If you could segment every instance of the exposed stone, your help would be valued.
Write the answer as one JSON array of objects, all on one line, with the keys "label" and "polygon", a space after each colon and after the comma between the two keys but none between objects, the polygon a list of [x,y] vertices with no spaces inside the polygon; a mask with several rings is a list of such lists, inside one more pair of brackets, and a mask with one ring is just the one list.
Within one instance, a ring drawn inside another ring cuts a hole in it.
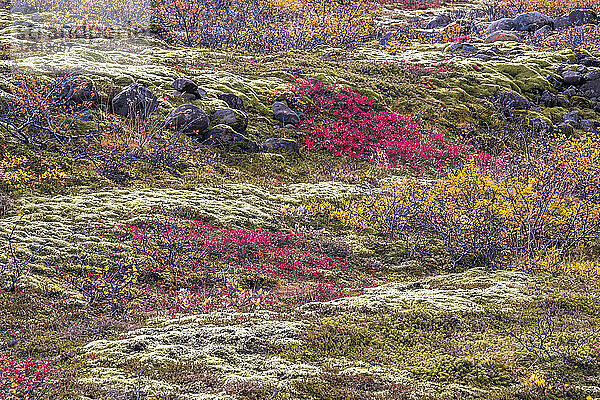
[{"label": "exposed stone", "polygon": [[299,146],[297,142],[293,140],[284,138],[270,138],[265,141],[262,146],[264,151],[274,151],[281,150],[293,153],[299,153]]},{"label": "exposed stone", "polygon": [[433,19],[426,25],[426,29],[433,29],[438,28],[445,27],[451,23],[452,22],[452,18],[450,15],[446,14],[442,14],[437,16]]},{"label": "exposed stone", "polygon": [[530,102],[526,98],[515,92],[500,90],[496,92],[496,97],[497,99],[504,109],[530,109]]},{"label": "exposed stone", "polygon": [[217,96],[218,98],[226,103],[227,103],[230,108],[235,109],[242,111],[246,111],[245,110],[244,104],[242,99],[234,94],[228,93],[218,93]]},{"label": "exposed stone", "polygon": [[185,93],[193,93],[198,89],[198,85],[194,82],[191,80],[187,78],[178,78],[173,81],[172,86],[174,90]]},{"label": "exposed stone", "polygon": [[484,43],[492,43],[502,41],[509,41],[522,42],[523,40],[517,33],[509,31],[496,31],[491,34],[485,38]]},{"label": "exposed stone", "polygon": [[233,130],[229,125],[221,124],[205,132],[203,136],[203,145],[219,147],[221,146],[234,147],[241,151],[252,152],[257,152],[259,149],[256,143],[245,136]]},{"label": "exposed stone", "polygon": [[210,124],[210,120],[204,111],[198,107],[192,104],[184,104],[174,109],[166,118],[166,123],[173,129],[179,132],[190,134],[197,135],[206,130]]},{"label": "exposed stone", "polygon": [[519,14],[513,19],[515,30],[520,31],[534,32],[546,25],[553,26],[553,19],[548,16],[536,11]]},{"label": "exposed stone", "polygon": [[580,26],[590,24],[598,24],[598,18],[597,14],[593,11],[588,9],[582,10],[584,9],[577,9],[572,11],[568,14],[567,18],[571,25]]},{"label": "exposed stone", "polygon": [[213,125],[223,124],[231,126],[234,130],[240,133],[244,133],[246,131],[248,124],[248,116],[243,112],[239,110],[235,110],[231,108],[225,108],[216,110],[210,117],[210,120]]},{"label": "exposed stone", "polygon": [[287,124],[297,125],[300,121],[298,114],[289,108],[285,103],[281,102],[276,102],[272,105],[271,109],[274,115],[274,119],[283,123],[284,125]]},{"label": "exposed stone", "polygon": [[112,109],[115,114],[130,118],[147,118],[151,113],[155,111],[158,106],[158,99],[143,83],[132,83],[115,96],[112,100]]},{"label": "exposed stone", "polygon": [[499,31],[511,31],[515,29],[515,26],[512,18],[504,18],[492,22],[485,31],[486,35],[488,35],[494,32]]},{"label": "exposed stone", "polygon": [[568,70],[563,72],[562,75],[565,85],[576,85],[580,84],[583,79],[583,77],[581,73],[577,71],[572,71]]}]

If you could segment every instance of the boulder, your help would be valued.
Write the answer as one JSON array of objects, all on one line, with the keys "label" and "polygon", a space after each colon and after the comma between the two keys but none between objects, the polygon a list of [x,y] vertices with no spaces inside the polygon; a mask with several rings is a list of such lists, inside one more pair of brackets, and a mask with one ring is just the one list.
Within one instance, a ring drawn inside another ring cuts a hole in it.
[{"label": "boulder", "polygon": [[174,90],[185,93],[193,93],[198,89],[198,85],[194,82],[191,80],[187,78],[178,78],[173,81],[172,86]]},{"label": "boulder", "polygon": [[585,132],[591,132],[589,133],[596,132],[596,130],[595,125],[593,121],[585,119],[581,119],[579,122],[579,125],[581,129]]},{"label": "boulder", "polygon": [[194,135],[198,135],[207,129],[210,123],[210,121],[206,113],[198,107],[192,104],[184,104],[171,111],[171,112],[167,117],[165,122],[170,127],[178,132]]},{"label": "boulder", "polygon": [[274,115],[274,119],[284,124],[284,125],[289,124],[296,125],[300,122],[300,118],[298,114],[294,111],[289,108],[286,103],[280,102],[276,102],[270,107]]},{"label": "boulder", "polygon": [[547,90],[542,93],[542,94],[540,98],[540,104],[541,104],[547,107],[553,107],[557,105],[558,103],[557,96],[556,96]]},{"label": "boulder", "polygon": [[135,82],[129,85],[116,95],[112,100],[112,109],[115,114],[128,118],[147,118],[151,113],[155,111],[158,106],[158,99],[144,84]]},{"label": "boulder", "polygon": [[551,124],[550,124],[545,120],[539,116],[533,116],[528,118],[528,125],[530,129],[533,136],[536,137],[549,135],[553,132],[553,128]]},{"label": "boulder", "polygon": [[210,117],[211,124],[215,125],[224,124],[232,127],[236,131],[243,134],[246,130],[248,125],[248,116],[244,112],[230,108],[223,108],[215,111]]},{"label": "boulder", "polygon": [[496,98],[500,104],[504,109],[530,109],[530,102],[526,98],[515,92],[500,90],[496,92]]},{"label": "boulder", "polygon": [[575,128],[579,128],[581,118],[578,111],[577,110],[573,110],[563,115],[563,122],[568,124],[574,127]]},{"label": "boulder", "polygon": [[559,30],[565,29],[573,26],[571,22],[569,20],[568,16],[560,16],[556,18],[555,18],[553,26],[554,26],[554,29]]},{"label": "boulder", "polygon": [[258,152],[259,149],[256,143],[245,136],[234,131],[229,125],[220,124],[205,132],[203,136],[203,144],[208,146],[219,147],[225,146],[238,148],[239,150],[247,152]]},{"label": "boulder", "polygon": [[580,26],[590,24],[598,24],[598,18],[597,14],[593,11],[588,9],[577,9],[570,12],[567,16],[569,23],[573,26]]},{"label": "boulder", "polygon": [[522,42],[523,40],[520,35],[514,32],[508,31],[496,31],[491,34],[484,39],[484,43],[492,43],[502,41],[509,41]]},{"label": "boulder", "polygon": [[226,103],[227,103],[230,108],[235,109],[242,111],[245,111],[243,100],[239,97],[233,94],[229,93],[218,93],[217,96],[218,98]]},{"label": "boulder", "polygon": [[486,36],[497,31],[511,31],[515,29],[515,26],[512,18],[504,18],[492,22],[488,27],[485,32]]},{"label": "boulder", "polygon": [[519,14],[513,19],[514,26],[516,31],[534,32],[546,25],[552,27],[554,22],[552,18],[537,11],[536,11]]},{"label": "boulder", "polygon": [[297,142],[293,140],[284,138],[269,138],[263,143],[262,147],[264,151],[276,151],[281,150],[292,153],[299,153],[299,146]]},{"label": "boulder", "polygon": [[591,80],[586,82],[581,86],[580,87],[581,92],[583,92],[585,96],[589,98],[596,97],[600,97],[600,79],[595,79],[597,80]]},{"label": "boulder", "polygon": [[69,105],[80,105],[86,102],[98,103],[98,96],[93,87],[92,82],[79,79],[70,79],[66,78],[57,89],[59,99],[60,99]]},{"label": "boulder", "polygon": [[426,25],[426,29],[433,29],[438,28],[445,27],[451,23],[452,22],[452,18],[450,15],[446,14],[442,14],[437,16],[433,19]]},{"label": "boulder", "polygon": [[479,50],[478,49],[477,47],[471,44],[461,43],[452,43],[451,48],[452,52],[458,51],[462,51],[471,53],[475,53]]},{"label": "boulder", "polygon": [[600,78],[600,70],[592,70],[587,72],[584,78],[586,81],[590,81],[599,80]]},{"label": "boulder", "polygon": [[571,86],[572,85],[578,85],[583,81],[583,77],[581,72],[575,71],[571,71],[567,70],[569,71],[564,71],[562,74],[563,80],[565,85]]}]

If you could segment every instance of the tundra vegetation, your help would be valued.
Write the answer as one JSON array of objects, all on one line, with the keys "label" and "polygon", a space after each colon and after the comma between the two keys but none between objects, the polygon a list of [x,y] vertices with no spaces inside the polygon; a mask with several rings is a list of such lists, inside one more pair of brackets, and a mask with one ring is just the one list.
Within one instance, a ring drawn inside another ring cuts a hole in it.
[{"label": "tundra vegetation", "polygon": [[0,400],[300,399],[600,399],[600,21],[598,0],[480,0],[457,3],[445,0],[0,0]]}]

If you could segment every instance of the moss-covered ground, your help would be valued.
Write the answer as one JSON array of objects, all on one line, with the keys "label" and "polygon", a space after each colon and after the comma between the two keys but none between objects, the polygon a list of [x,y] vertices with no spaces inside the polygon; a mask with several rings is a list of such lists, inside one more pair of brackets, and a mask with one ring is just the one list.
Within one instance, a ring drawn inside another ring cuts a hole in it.
[{"label": "moss-covered ground", "polygon": [[[128,166],[132,179],[126,184],[114,183],[90,164],[53,151],[32,152],[0,129],[0,154],[24,155],[32,171],[42,168],[48,160],[59,164],[64,175],[19,187],[5,185],[0,193],[0,262],[6,265],[34,254],[15,292],[0,291],[0,357],[52,359],[56,365],[43,398],[92,400],[109,399],[328,399],[600,399],[600,305],[598,277],[575,277],[508,270],[492,271],[476,268],[449,274],[443,258],[435,253],[417,261],[412,255],[410,239],[394,240],[370,230],[356,231],[328,220],[308,221],[287,216],[282,210],[312,199],[339,201],[378,188],[382,182],[413,176],[431,180],[435,171],[391,169],[302,147],[300,154],[272,153],[245,154],[201,147],[188,137],[182,139],[196,150],[188,166],[178,176],[146,165]],[[65,73],[81,75],[92,81],[106,103],[113,92],[135,81],[145,82],[160,100],[156,121],[185,101],[171,94],[171,82],[178,77],[191,78],[210,95],[193,103],[209,112],[227,105],[214,96],[221,91],[242,97],[249,117],[248,135],[259,142],[269,137],[287,137],[303,143],[306,132],[278,127],[269,105],[293,84],[294,70],[329,84],[347,85],[370,98],[379,107],[406,114],[426,128],[495,151],[519,148],[513,132],[502,131],[505,121],[493,102],[496,90],[512,90],[535,102],[550,85],[546,77],[555,73],[557,64],[576,58],[572,49],[548,53],[524,44],[498,43],[504,54],[483,61],[463,52],[452,52],[447,45],[416,44],[392,54],[374,40],[355,49],[319,49],[271,55],[171,47],[155,39],[60,39],[40,22],[29,28],[10,22],[31,20],[27,15],[1,13],[0,18],[0,43],[10,43],[10,55],[0,62],[0,99],[6,97],[13,71],[23,71],[48,77]],[[259,310],[216,310],[190,315],[153,308],[139,298],[124,312],[112,315],[55,275],[51,266],[84,253],[109,259],[115,240],[111,228],[159,215],[171,217],[189,215],[222,229],[255,228],[308,232],[321,253],[341,258],[361,273],[378,280],[362,292],[328,301],[311,301],[294,308]],[[534,107],[529,111],[557,125],[567,109]],[[587,118],[600,122],[600,112],[584,102],[576,107]],[[547,338],[538,336],[541,325],[549,330]]]}]

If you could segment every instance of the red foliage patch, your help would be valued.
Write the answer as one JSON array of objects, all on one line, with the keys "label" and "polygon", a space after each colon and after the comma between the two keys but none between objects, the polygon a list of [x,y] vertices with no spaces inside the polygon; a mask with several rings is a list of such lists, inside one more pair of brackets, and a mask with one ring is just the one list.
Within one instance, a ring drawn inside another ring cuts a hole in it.
[{"label": "red foliage patch", "polygon": [[370,159],[383,153],[392,167],[408,166],[419,169],[425,166],[439,167],[460,157],[465,151],[464,146],[458,145],[442,134],[424,132],[409,117],[390,111],[377,110],[369,99],[347,87],[328,86],[320,82],[308,82],[295,87],[292,92],[298,97],[306,97],[310,104],[298,106],[308,115],[312,117],[304,121],[302,127],[310,133],[306,142],[308,147],[325,149],[335,155],[344,155],[359,159]]}]

